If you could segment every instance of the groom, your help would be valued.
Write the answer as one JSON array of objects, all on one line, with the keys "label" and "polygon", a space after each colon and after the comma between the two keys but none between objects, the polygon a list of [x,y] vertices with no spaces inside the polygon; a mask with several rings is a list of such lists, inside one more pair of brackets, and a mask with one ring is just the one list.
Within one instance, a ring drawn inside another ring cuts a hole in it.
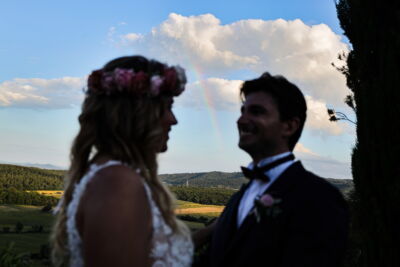
[{"label": "groom", "polygon": [[347,205],[339,191],[323,179],[304,169],[301,163],[295,160],[292,152],[301,134],[306,117],[306,104],[304,96],[296,86],[280,76],[272,76],[265,72],[260,78],[244,82],[240,92],[243,102],[237,124],[240,138],[239,147],[250,155],[253,161],[247,168],[242,168],[244,173],[251,181],[238,192],[233,195],[217,222],[213,232],[207,266],[228,266],[319,267],[340,266],[344,257],[348,231],[348,220]]}]

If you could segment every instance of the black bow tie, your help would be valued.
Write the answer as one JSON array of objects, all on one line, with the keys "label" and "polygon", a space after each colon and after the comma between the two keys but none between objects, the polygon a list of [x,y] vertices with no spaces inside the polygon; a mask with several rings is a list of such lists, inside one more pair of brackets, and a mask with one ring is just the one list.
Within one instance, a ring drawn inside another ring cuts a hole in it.
[{"label": "black bow tie", "polygon": [[269,182],[270,178],[266,175],[265,176],[265,172],[285,162],[292,160],[296,159],[295,158],[293,154],[291,154],[287,156],[272,162],[261,167],[256,166],[255,165],[253,169],[250,169],[245,167],[241,167],[243,173],[245,177],[251,180],[256,179],[257,179],[261,180],[265,182]]}]

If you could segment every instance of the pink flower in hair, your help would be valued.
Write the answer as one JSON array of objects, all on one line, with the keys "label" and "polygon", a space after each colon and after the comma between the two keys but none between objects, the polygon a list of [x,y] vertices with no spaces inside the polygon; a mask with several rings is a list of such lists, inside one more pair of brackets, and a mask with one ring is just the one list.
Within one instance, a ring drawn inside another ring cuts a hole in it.
[{"label": "pink flower in hair", "polygon": [[175,69],[176,68],[171,67],[164,69],[164,82],[161,88],[161,91],[166,91],[171,90],[174,95],[175,92],[176,84],[178,80],[177,73]]},{"label": "pink flower in hair", "polygon": [[132,83],[132,79],[134,76],[134,71],[130,69],[126,69],[116,68],[114,71],[114,76],[115,82],[120,90],[123,88],[128,88],[130,87]]},{"label": "pink flower in hair", "polygon": [[156,96],[158,96],[160,92],[160,88],[163,82],[163,79],[158,75],[151,77],[151,84],[150,91],[151,95]]},{"label": "pink flower in hair", "polygon": [[164,93],[174,96],[178,95],[184,90],[184,86],[186,82],[185,70],[178,66],[172,67],[164,66],[164,70],[160,73],[153,76],[152,73],[146,73],[143,71],[136,72],[132,69],[117,68],[112,71],[106,72],[103,70],[94,70],[88,78],[88,93],[102,94],[111,95],[119,92],[124,93],[128,93],[136,95],[146,95],[157,96]]},{"label": "pink flower in hair", "polygon": [[134,91],[135,93],[140,94],[144,93],[147,89],[149,84],[149,75],[142,71],[140,71],[134,75],[131,81],[132,82],[132,86],[130,89]]},{"label": "pink flower in hair", "polygon": [[102,81],[102,87],[107,90],[106,91],[108,94],[113,87],[115,83],[113,77],[111,73],[107,72],[108,73],[104,73]]}]

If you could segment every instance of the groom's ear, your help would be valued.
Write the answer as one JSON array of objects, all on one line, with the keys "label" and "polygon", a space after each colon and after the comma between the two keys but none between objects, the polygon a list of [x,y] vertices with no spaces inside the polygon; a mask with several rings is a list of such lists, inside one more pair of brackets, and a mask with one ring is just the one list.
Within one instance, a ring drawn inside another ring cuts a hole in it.
[{"label": "groom's ear", "polygon": [[297,117],[293,117],[283,122],[282,135],[287,138],[289,138],[299,129],[300,125],[300,119]]}]

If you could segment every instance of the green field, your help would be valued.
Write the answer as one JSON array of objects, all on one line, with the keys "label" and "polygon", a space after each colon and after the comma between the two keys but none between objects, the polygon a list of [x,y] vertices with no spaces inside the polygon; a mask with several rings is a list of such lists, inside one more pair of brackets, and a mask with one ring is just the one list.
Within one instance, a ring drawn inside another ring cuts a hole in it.
[{"label": "green field", "polygon": [[43,225],[45,228],[45,230],[49,230],[52,223],[53,215],[49,213],[45,213],[41,212],[41,207],[32,206],[16,205],[0,205],[0,224],[1,230],[3,226],[14,226],[18,222],[24,223],[25,228],[29,228],[34,225]]},{"label": "green field", "polygon": [[[5,247],[8,242],[15,242],[15,250],[18,252],[27,252],[38,253],[40,249],[40,246],[47,243],[52,224],[54,218],[52,214],[41,212],[42,207],[15,205],[0,205],[0,250]],[[188,209],[210,207],[217,207],[219,206],[207,205],[203,205],[195,203],[183,201],[178,201],[178,209]],[[201,229],[204,225],[204,223],[184,221],[192,230]],[[44,229],[44,233],[29,233],[34,225],[43,225]],[[21,222],[24,226],[22,233],[15,233],[15,226],[17,222]],[[191,214],[194,215],[202,215],[208,217],[213,217],[218,216],[219,213],[215,214],[202,213],[200,214]],[[4,227],[10,227],[9,233],[3,233]]]},{"label": "green field", "polygon": [[18,253],[21,252],[27,252],[38,253],[40,249],[40,246],[46,244],[48,241],[49,233],[22,233],[18,234],[14,233],[10,233],[6,234],[2,233],[0,235],[0,248],[4,248],[9,242],[14,242],[15,244],[15,248]]},{"label": "green field", "polygon": [[[6,247],[8,243],[13,242],[14,244],[14,251],[17,253],[29,252],[30,253],[39,253],[42,245],[46,245],[48,241],[53,219],[53,214],[41,212],[41,207],[16,205],[0,205],[0,252]],[[17,222],[21,222],[24,226],[21,233],[15,233],[15,227]],[[34,225],[43,225],[43,232],[39,233],[35,232],[31,232]],[[29,266],[43,266],[40,261],[32,261]],[[9,228],[10,233],[4,233],[5,226]]]}]

